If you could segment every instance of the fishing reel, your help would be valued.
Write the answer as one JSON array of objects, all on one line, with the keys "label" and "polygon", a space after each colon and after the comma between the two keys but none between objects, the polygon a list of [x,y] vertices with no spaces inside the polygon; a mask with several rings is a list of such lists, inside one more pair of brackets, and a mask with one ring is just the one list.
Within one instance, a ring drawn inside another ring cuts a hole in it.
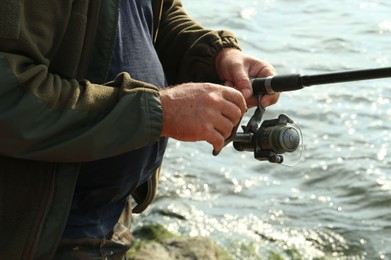
[{"label": "fishing reel", "polygon": [[[334,83],[383,78],[391,78],[391,67],[381,68],[344,71],[313,75],[306,75],[294,74],[270,76],[265,78],[253,78],[252,81],[253,94],[258,96],[258,104],[254,114],[251,118],[246,126],[242,126],[243,132],[237,133],[238,125],[233,130],[231,136],[226,140],[225,145],[232,142],[235,149],[239,151],[253,151],[255,158],[262,161],[266,160],[272,163],[283,163],[284,158],[281,154],[287,153],[289,154],[294,152],[300,147],[303,151],[302,134],[300,128],[291,118],[284,114],[279,115],[278,119],[266,120],[262,122],[262,118],[265,112],[265,108],[260,105],[262,96],[266,94],[272,94],[278,92],[293,91],[301,89],[308,86]],[[214,150],[212,155],[216,155],[220,152]]]},{"label": "fishing reel", "polygon": [[[302,143],[302,134],[300,129],[288,115],[284,114],[280,114],[277,119],[265,120],[262,123],[262,119],[266,109],[260,105],[261,95],[258,95],[258,105],[254,113],[246,126],[242,126],[243,132],[237,132],[238,125],[233,131],[230,137],[226,140],[225,145],[233,141],[233,147],[238,151],[247,151],[254,152],[254,158],[261,161],[268,161],[272,163],[282,164],[284,160],[283,153],[293,153],[299,148]],[[219,153],[214,151],[213,154],[216,155]]]}]

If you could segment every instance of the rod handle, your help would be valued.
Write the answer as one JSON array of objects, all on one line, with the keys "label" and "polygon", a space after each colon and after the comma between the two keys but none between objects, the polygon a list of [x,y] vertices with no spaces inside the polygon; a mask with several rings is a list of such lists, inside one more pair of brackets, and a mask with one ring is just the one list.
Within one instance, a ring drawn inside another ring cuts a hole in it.
[{"label": "rod handle", "polygon": [[252,82],[253,94],[255,95],[272,94],[276,92],[280,92],[298,90],[304,87],[302,83],[302,78],[300,74],[289,74],[287,75],[280,75],[272,76],[264,78],[255,78],[251,80]]}]

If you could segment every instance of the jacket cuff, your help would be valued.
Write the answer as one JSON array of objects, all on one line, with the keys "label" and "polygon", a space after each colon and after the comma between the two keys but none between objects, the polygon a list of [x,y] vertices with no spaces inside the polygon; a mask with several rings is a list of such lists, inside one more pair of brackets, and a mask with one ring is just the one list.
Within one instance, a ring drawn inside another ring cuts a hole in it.
[{"label": "jacket cuff", "polygon": [[223,48],[232,48],[236,49],[241,50],[241,49],[238,43],[236,36],[230,32],[224,31],[217,31],[221,39],[221,41],[217,46],[218,51],[217,52]]},{"label": "jacket cuff", "polygon": [[224,48],[232,48],[240,50],[241,49],[234,34],[227,31],[211,31],[200,39],[186,54],[179,75],[178,82],[185,82],[193,81],[198,82],[208,82],[221,83],[221,82],[216,72],[215,62],[217,54]]}]

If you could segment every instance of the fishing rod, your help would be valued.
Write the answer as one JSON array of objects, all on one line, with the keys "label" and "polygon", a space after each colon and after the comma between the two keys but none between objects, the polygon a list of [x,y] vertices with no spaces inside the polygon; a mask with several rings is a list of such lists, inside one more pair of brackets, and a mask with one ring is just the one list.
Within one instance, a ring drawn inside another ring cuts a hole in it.
[{"label": "fishing rod", "polygon": [[[262,123],[262,118],[266,110],[261,104],[262,96],[279,92],[299,90],[305,87],[316,85],[365,80],[384,78],[391,78],[391,67],[381,68],[344,71],[313,75],[305,75],[295,74],[279,75],[262,78],[255,78],[251,80],[254,95],[258,95],[258,104],[254,113],[246,126],[242,126],[243,132],[237,132],[238,124],[233,131],[230,137],[226,140],[225,145],[232,142],[235,149],[239,151],[253,151],[255,159],[280,164],[285,160],[281,154],[295,152],[300,146],[303,147],[302,134],[300,129],[293,119],[282,113],[277,119],[265,120]],[[213,155],[217,155],[220,151],[213,151]]]},{"label": "fishing rod", "polygon": [[264,78],[256,78],[252,80],[253,93],[255,95],[272,94],[276,92],[281,92],[299,90],[305,87],[309,86],[344,82],[375,79],[391,77],[391,67],[385,67],[382,68],[344,71],[314,75],[306,75],[302,76],[298,74],[277,75]]}]

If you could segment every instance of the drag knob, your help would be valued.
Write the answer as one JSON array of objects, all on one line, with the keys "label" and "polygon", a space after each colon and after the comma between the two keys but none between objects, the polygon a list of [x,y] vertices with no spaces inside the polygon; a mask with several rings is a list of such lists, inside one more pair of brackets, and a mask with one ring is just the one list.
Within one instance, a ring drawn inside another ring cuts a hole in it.
[{"label": "drag knob", "polygon": [[299,131],[295,127],[291,126],[282,125],[278,125],[273,127],[268,127],[263,133],[261,140],[261,148],[268,150],[272,150],[277,153],[281,154],[287,152],[293,152],[299,147],[300,143],[300,135]]}]

